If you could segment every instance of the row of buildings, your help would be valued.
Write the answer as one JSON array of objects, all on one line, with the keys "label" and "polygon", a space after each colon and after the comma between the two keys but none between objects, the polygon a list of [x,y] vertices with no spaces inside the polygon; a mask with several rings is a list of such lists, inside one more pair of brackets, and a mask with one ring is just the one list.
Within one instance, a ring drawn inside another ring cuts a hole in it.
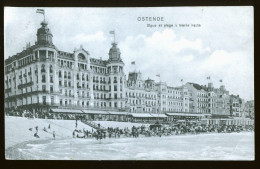
[{"label": "row of buildings", "polygon": [[97,59],[90,56],[89,52],[81,46],[70,53],[61,51],[52,42],[53,35],[44,20],[37,32],[37,40],[34,45],[28,47],[21,52],[5,60],[5,74],[4,78],[5,88],[5,107],[6,111],[13,109],[27,109],[33,111],[47,112],[51,109],[75,109],[88,110],[111,111],[138,113],[192,113],[209,114],[219,116],[250,116],[254,110],[252,103],[247,105],[240,97],[229,94],[224,85],[219,88],[215,88],[211,82],[207,86],[193,83],[187,83],[178,87],[173,87],[169,86],[164,82],[156,82],[149,78],[144,80],[140,71],[129,72],[127,77],[124,68],[124,63],[121,57],[121,53],[115,42],[111,46],[107,60]]}]

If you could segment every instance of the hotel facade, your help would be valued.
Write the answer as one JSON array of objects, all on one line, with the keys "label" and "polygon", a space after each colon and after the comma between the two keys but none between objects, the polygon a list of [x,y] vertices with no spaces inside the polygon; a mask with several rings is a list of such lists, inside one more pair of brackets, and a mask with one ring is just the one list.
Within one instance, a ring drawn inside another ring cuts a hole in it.
[{"label": "hotel facade", "polygon": [[141,113],[178,113],[178,112],[207,114],[224,115],[228,116],[232,114],[232,105],[236,106],[235,110],[242,111],[242,102],[232,104],[233,99],[226,90],[224,84],[219,88],[214,88],[212,82],[205,86],[193,83],[187,83],[179,87],[173,87],[169,86],[164,82],[156,82],[149,78],[145,80],[142,77],[142,73],[137,71],[129,72],[128,78],[124,70],[124,63],[122,59],[120,50],[114,41],[109,51],[107,60],[97,59],[91,57],[88,51],[81,46],[70,53],[59,50],[53,43],[53,35],[47,25],[47,22],[42,22],[40,27],[37,31],[37,40],[34,45],[28,46],[21,52],[5,60],[5,74],[4,78],[5,88],[5,110],[16,109],[26,109],[32,111],[48,112],[53,109],[90,110]]}]

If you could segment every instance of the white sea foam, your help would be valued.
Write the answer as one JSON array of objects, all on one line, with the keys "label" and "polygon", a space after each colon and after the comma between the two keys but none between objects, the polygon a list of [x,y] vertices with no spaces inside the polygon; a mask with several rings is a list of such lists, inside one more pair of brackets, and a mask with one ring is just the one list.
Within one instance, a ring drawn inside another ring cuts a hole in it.
[{"label": "white sea foam", "polygon": [[99,141],[92,139],[72,139],[54,140],[50,142],[46,142],[45,144],[27,144],[26,148],[20,148],[26,157],[26,154],[35,159],[47,159],[54,160],[58,159],[77,160],[254,160],[254,133],[223,133],[219,134],[207,134],[199,135],[179,136],[140,138],[135,138],[110,139],[102,140],[100,144]]}]

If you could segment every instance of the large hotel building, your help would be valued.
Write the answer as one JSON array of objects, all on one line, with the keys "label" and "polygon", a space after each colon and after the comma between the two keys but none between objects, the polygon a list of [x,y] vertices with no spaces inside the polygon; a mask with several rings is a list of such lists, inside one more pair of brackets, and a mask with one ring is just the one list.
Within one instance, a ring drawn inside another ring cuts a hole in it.
[{"label": "large hotel building", "polygon": [[124,64],[117,43],[112,43],[107,60],[97,59],[91,57],[88,51],[81,47],[70,53],[59,50],[53,43],[53,35],[47,25],[47,22],[43,21],[37,32],[37,40],[35,44],[26,48],[21,52],[5,60],[5,109],[18,108],[27,109],[33,111],[47,112],[51,110],[60,109],[82,110],[91,111],[91,110],[139,113],[178,113],[178,112],[211,114],[220,115],[241,114],[242,100],[237,96],[230,95],[223,84],[220,88],[214,88],[211,82],[208,86],[192,83],[187,83],[179,87],[173,87],[169,86],[164,82],[156,82],[151,79],[143,80],[141,72],[136,71],[130,72],[127,77],[124,68]]}]

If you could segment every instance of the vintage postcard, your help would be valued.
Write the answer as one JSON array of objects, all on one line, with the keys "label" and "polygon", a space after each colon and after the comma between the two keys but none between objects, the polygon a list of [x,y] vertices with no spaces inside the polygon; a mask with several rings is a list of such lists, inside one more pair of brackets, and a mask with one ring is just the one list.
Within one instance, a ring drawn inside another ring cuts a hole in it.
[{"label": "vintage postcard", "polygon": [[9,160],[247,160],[251,161],[255,159],[254,127],[254,32],[253,7],[247,6],[231,7],[172,7],[84,8],[4,7],[4,67],[5,158]]}]

